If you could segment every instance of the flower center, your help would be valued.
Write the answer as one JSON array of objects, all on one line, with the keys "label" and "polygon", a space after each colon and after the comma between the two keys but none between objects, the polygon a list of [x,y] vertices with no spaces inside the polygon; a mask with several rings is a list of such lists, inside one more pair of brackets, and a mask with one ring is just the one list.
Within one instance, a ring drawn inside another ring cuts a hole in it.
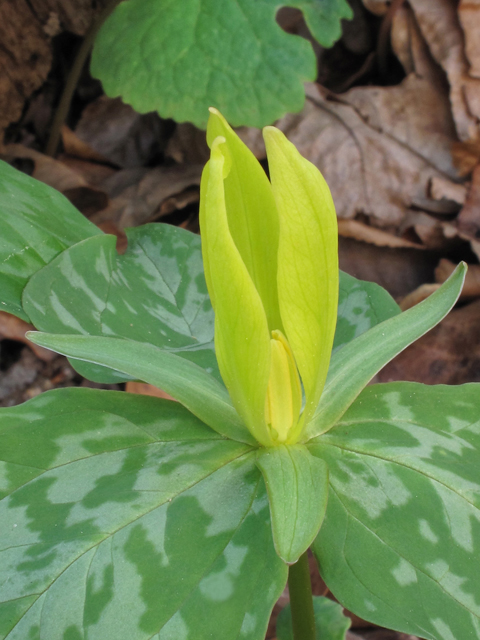
[{"label": "flower center", "polygon": [[300,380],[294,357],[288,341],[281,331],[273,330],[271,341],[271,364],[265,406],[265,416],[272,438],[275,443],[281,444],[286,442],[291,429],[296,426],[300,415],[302,400],[302,394]]}]

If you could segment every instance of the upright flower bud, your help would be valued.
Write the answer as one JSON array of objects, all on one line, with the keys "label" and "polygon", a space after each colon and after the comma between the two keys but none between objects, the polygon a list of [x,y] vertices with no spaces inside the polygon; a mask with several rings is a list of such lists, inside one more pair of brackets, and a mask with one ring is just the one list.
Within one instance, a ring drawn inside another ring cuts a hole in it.
[{"label": "upright flower bud", "polygon": [[[254,437],[265,447],[294,443],[301,440],[302,431],[316,408],[326,379],[335,330],[338,298],[338,264],[336,216],[330,192],[318,169],[304,159],[279,130],[268,126],[264,131],[271,178],[271,184],[258,161],[215,109],[211,109],[207,138],[212,155],[203,172],[201,187],[200,221],[206,280],[215,313],[215,348],[220,371],[235,408]],[[302,385],[306,403],[302,412]]]}]

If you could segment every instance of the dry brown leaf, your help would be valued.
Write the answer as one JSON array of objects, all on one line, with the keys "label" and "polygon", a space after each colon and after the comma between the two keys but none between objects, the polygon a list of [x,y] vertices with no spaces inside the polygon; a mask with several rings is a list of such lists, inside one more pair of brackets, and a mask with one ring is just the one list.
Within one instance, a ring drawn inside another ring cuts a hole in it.
[{"label": "dry brown leaf", "polygon": [[109,162],[106,157],[94,149],[87,143],[80,139],[77,134],[73,132],[70,128],[64,125],[61,132],[63,145],[65,154],[81,160],[91,161],[90,162],[106,164]]},{"label": "dry brown leaf", "polygon": [[391,138],[430,163],[440,171],[452,177],[456,177],[456,171],[451,158],[451,144],[456,138],[455,128],[451,115],[448,93],[444,85],[416,75],[412,73],[397,86],[385,87],[358,87],[341,96],[342,100],[352,105],[368,125],[384,135]]},{"label": "dry brown leaf", "polygon": [[444,228],[442,222],[431,216],[422,212],[414,211],[409,211],[400,230],[407,235],[412,234],[420,239],[425,248],[436,251],[446,251],[459,243],[456,236],[452,238],[445,235]]},{"label": "dry brown leaf", "polygon": [[17,144],[11,144],[6,147],[7,154],[13,158],[28,158],[34,161],[34,168],[33,177],[53,187],[62,193],[67,190],[79,187],[87,186],[86,180],[79,174],[60,161],[45,155],[33,149]]},{"label": "dry brown leaf", "polygon": [[452,155],[453,161],[457,169],[459,176],[463,177],[467,176],[472,172],[476,165],[480,163],[480,140],[472,140],[474,141],[456,142],[452,145]]},{"label": "dry brown leaf", "polygon": [[[354,218],[360,213],[372,217],[374,226],[390,229],[399,227],[411,207],[435,207],[436,203],[429,195],[429,187],[434,177],[446,178],[445,170],[454,172],[449,152],[450,123],[442,118],[443,108],[438,108],[437,94],[430,95],[431,89],[426,81],[411,75],[399,87],[371,88],[356,88],[339,97],[333,96],[314,85],[307,85],[308,100],[302,114],[287,116],[277,123],[304,156],[319,167],[330,187],[339,217]],[[418,110],[419,102],[426,107]]]},{"label": "dry brown leaf", "polygon": [[125,391],[132,393],[156,397],[170,400],[175,401],[175,399],[165,392],[158,388],[146,383],[131,381],[126,383]]},{"label": "dry brown leaf", "polygon": [[434,278],[434,270],[439,258],[430,252],[420,251],[418,249],[382,247],[348,238],[339,237],[339,252],[340,268],[355,277],[364,280],[375,282],[385,288],[396,299],[401,299],[421,285],[426,282],[432,282]]},{"label": "dry brown leaf", "polygon": [[139,114],[128,105],[123,103],[120,98],[111,99],[106,96],[101,96],[85,108],[75,131],[76,136],[83,142],[109,161],[123,168],[129,168],[143,166],[149,163],[160,154],[166,125],[160,118],[157,113]]},{"label": "dry brown leaf", "polygon": [[87,186],[80,186],[65,190],[63,193],[78,210],[88,218],[91,218],[94,214],[107,208],[109,201],[107,194],[103,191]]},{"label": "dry brown leaf", "polygon": [[469,65],[464,48],[464,35],[458,18],[456,2],[452,0],[415,0],[411,5],[420,29],[429,47],[431,54],[444,70],[450,85],[450,98],[452,106],[452,111],[458,135],[461,140],[476,139],[479,135],[480,103],[480,80],[469,75]]},{"label": "dry brown leaf", "polygon": [[480,27],[480,0],[460,0],[458,8],[458,13],[465,37],[465,49],[466,55],[470,64],[469,74],[473,77],[480,78],[480,43],[479,39]]},{"label": "dry brown leaf", "polygon": [[108,207],[91,218],[97,224],[106,221],[111,221],[120,229],[139,225],[157,218],[162,205],[168,198],[181,193],[190,187],[200,185],[202,166],[195,165],[189,166],[158,167],[153,169],[136,168],[119,171],[101,185],[110,196],[111,200]]},{"label": "dry brown leaf", "polygon": [[8,313],[0,311],[0,340],[5,339],[18,341],[28,345],[33,352],[43,361],[48,362],[55,358],[57,354],[32,343],[25,337],[25,333],[35,329],[32,325]]},{"label": "dry brown leaf", "polygon": [[6,147],[7,153],[10,158],[21,159],[27,158],[34,161],[33,177],[56,189],[65,195],[79,211],[89,218],[98,212],[107,208],[109,201],[107,193],[100,189],[90,186],[82,174],[64,162],[53,158],[22,145],[13,144]]},{"label": "dry brown leaf", "polygon": [[[480,265],[476,264],[469,265],[461,295],[462,298],[471,298],[480,296]],[[446,281],[453,272],[457,266],[456,264],[447,259],[441,259],[435,271],[435,281],[440,284]]]},{"label": "dry brown leaf", "polygon": [[435,200],[447,200],[462,205],[465,203],[467,192],[466,186],[464,184],[456,183],[441,177],[433,177],[430,186],[430,195]]},{"label": "dry brown leaf", "polygon": [[480,163],[473,171],[471,183],[468,190],[465,203],[457,219],[457,225],[460,232],[470,238],[480,239]]},{"label": "dry brown leaf", "polygon": [[199,189],[195,187],[188,188],[179,194],[177,194],[165,200],[160,207],[157,216],[162,217],[176,211],[181,210],[191,204],[198,203],[200,196]]},{"label": "dry brown leaf", "polygon": [[392,20],[391,37],[391,45],[394,52],[400,61],[407,75],[414,73],[423,78],[437,82],[439,77],[439,65],[434,60],[428,48],[428,46],[421,32],[411,7],[405,3],[396,12]]},{"label": "dry brown leaf", "polygon": [[395,248],[406,248],[423,249],[423,246],[391,234],[379,229],[364,224],[356,220],[338,219],[338,232],[340,236],[350,238],[380,246]]},{"label": "dry brown leaf", "polygon": [[92,187],[98,187],[105,181],[117,173],[119,170],[101,163],[87,161],[67,155],[61,153],[57,159],[74,172],[79,175]]},{"label": "dry brown leaf", "polygon": [[[200,130],[190,123],[179,123],[167,145],[166,151],[166,155],[174,160],[179,164],[204,164],[208,161],[210,153],[206,140],[205,131]],[[257,141],[259,132],[255,129],[245,128],[252,136]],[[264,145],[260,152],[264,154]]]},{"label": "dry brown leaf", "polygon": [[420,382],[426,384],[462,384],[468,382],[480,382],[480,300],[479,300],[453,311],[437,326],[400,354],[380,372],[378,377],[380,382],[385,382],[401,380]]},{"label": "dry brown leaf", "polygon": [[378,16],[383,16],[388,10],[390,4],[389,0],[363,0],[363,3],[366,8],[373,13]]}]

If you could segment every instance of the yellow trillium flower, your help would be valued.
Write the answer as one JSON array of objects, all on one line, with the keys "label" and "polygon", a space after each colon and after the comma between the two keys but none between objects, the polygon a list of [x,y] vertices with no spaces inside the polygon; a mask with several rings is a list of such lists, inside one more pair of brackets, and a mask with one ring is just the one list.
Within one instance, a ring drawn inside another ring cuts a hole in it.
[{"label": "yellow trillium flower", "polygon": [[338,301],[338,242],[336,214],[329,188],[317,168],[305,159],[277,128],[267,126],[263,131],[267,152],[270,182],[260,164],[216,109],[211,108],[207,132],[211,155],[202,175],[200,213],[202,249],[207,285],[215,313],[215,347],[220,371],[235,408],[254,437],[265,447],[298,443],[318,404],[326,379],[335,331]]}]

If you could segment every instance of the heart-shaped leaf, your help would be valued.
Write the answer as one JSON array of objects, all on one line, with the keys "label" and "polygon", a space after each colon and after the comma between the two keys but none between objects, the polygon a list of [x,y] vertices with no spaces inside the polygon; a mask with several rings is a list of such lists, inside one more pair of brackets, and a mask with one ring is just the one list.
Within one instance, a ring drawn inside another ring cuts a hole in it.
[{"label": "heart-shaped leaf", "polygon": [[277,553],[287,564],[295,563],[310,545],[318,533],[326,510],[328,493],[328,467],[322,460],[311,455],[304,445],[286,446],[282,445],[276,447],[259,449],[257,453],[257,464],[263,475],[269,499],[272,522],[273,539]]},{"label": "heart-shaped leaf", "polygon": [[263,640],[272,606],[285,586],[287,569],[273,550],[268,505],[261,475],[247,446],[221,438],[178,404],[149,397],[84,389],[65,389],[49,392],[16,408],[1,409],[0,453],[6,496],[0,502],[0,635],[11,640],[24,640],[28,638],[110,640],[121,638],[140,640],[175,638],[206,640],[218,635],[218,620],[222,619],[222,638]]},{"label": "heart-shaped leaf", "polygon": [[103,233],[91,223],[62,195],[54,189],[20,172],[1,160],[0,162],[0,310],[13,314],[26,321],[30,321],[21,304],[22,292],[30,277],[66,248],[86,238]]},{"label": "heart-shaped leaf", "polygon": [[332,358],[326,384],[314,417],[307,426],[304,437],[305,441],[327,431],[336,423],[358,395],[379,370],[399,353],[442,320],[455,304],[462,289],[467,267],[465,263],[461,263],[447,281],[427,299],[414,307],[375,326],[339,350]]},{"label": "heart-shaped leaf", "polygon": [[380,625],[431,640],[479,638],[480,622],[480,576],[476,560],[480,553],[480,423],[478,414],[479,392],[478,385],[430,387],[414,383],[390,383],[366,388],[335,427],[307,445],[311,453],[328,463],[330,484],[327,512],[313,549],[318,559],[322,576],[336,597],[347,607],[361,617]]},{"label": "heart-shaped leaf", "polygon": [[[23,297],[24,308],[38,329],[54,333],[75,333],[121,337],[143,342],[171,350],[205,368],[219,379],[219,374],[213,347],[213,314],[204,279],[199,236],[180,228],[162,224],[150,224],[139,228],[127,230],[128,248],[124,255],[118,255],[115,248],[115,237],[104,235],[86,240],[65,251],[32,278],[25,289]],[[102,369],[74,363],[80,373],[100,382],[114,382],[125,378]]]},{"label": "heart-shaped leaf", "polygon": [[210,105],[217,107],[231,124],[261,127],[272,122],[288,112],[296,112],[302,108],[305,97],[303,83],[316,77],[316,62],[312,47],[305,39],[283,32],[275,20],[278,9],[284,5],[301,9],[313,34],[323,45],[330,46],[341,36],[340,19],[353,17],[347,0],[262,0],[185,0],[181,1],[129,0],[119,5],[101,28],[93,50],[91,68],[92,74],[101,80],[106,93],[113,97],[119,96],[141,113],[157,110],[162,117],[191,122],[205,128]]}]

